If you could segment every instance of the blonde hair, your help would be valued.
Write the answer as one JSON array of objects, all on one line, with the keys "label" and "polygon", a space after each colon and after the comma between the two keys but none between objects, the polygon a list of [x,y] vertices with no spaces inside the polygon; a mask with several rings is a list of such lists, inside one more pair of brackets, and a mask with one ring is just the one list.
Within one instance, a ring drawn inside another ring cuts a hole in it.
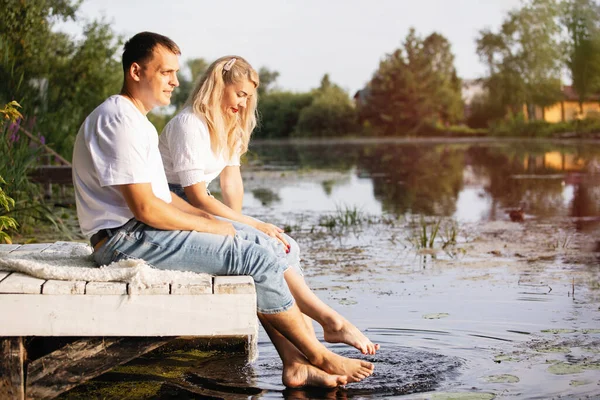
[{"label": "blonde hair", "polygon": [[228,158],[238,149],[242,155],[247,151],[251,133],[257,123],[257,94],[248,97],[246,107],[240,109],[239,113],[232,115],[223,113],[221,102],[226,86],[239,83],[248,80],[257,88],[259,84],[259,75],[246,60],[238,56],[226,56],[220,58],[211,64],[206,71],[197,82],[184,106],[190,106],[196,115],[204,117],[210,135],[212,151],[216,154],[223,154]]}]

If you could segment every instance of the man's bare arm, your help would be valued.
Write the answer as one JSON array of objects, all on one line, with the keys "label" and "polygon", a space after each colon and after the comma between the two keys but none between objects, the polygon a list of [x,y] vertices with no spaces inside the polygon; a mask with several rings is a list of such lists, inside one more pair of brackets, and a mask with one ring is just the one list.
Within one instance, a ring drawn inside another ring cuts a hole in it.
[{"label": "man's bare arm", "polygon": [[[211,218],[207,218],[196,213],[188,213],[183,211],[174,205],[166,202],[155,196],[150,183],[139,183],[135,184],[120,185],[119,188],[135,218],[139,221],[158,229],[169,230],[180,230],[195,231],[226,235],[235,235],[235,230],[231,224]],[[182,205],[176,200],[177,204]]]}]

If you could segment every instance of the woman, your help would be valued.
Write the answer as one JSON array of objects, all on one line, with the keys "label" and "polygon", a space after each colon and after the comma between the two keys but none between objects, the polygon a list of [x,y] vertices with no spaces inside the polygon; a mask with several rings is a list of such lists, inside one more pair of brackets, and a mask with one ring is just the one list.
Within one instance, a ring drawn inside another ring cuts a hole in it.
[{"label": "woman", "polygon": [[[258,74],[247,61],[238,56],[226,56],[215,61],[197,83],[183,109],[165,127],[159,139],[159,145],[167,177],[172,191],[196,206],[214,215],[231,221],[236,230],[254,235],[256,242],[263,244],[287,259],[294,272],[286,280],[301,311],[323,326],[325,340],[334,343],[344,343],[354,346],[364,354],[374,354],[380,346],[374,344],[353,325],[319,299],[308,287],[302,277],[299,260],[299,250],[297,244],[278,227],[242,214],[243,186],[240,170],[240,156],[247,151],[250,135],[256,125],[257,89],[259,82]],[[207,189],[210,182],[220,175],[223,203],[211,196]],[[312,328],[312,323],[307,319],[307,324]]]}]

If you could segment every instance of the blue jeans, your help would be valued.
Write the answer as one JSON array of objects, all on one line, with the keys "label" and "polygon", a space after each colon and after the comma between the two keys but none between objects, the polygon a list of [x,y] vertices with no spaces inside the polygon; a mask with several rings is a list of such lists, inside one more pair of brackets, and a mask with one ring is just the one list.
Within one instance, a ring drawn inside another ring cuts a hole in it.
[{"label": "blue jeans", "polygon": [[[303,277],[303,270],[300,263],[300,251],[298,243],[295,240],[284,233],[284,237],[290,245],[290,253],[285,253],[284,247],[278,240],[267,235],[263,232],[253,227],[246,224],[220,217],[215,217],[225,221],[230,222],[236,230],[245,232],[248,238],[271,249],[277,257],[284,257],[286,260],[288,265],[292,267]],[[186,195],[182,186],[178,184],[173,184],[169,183],[169,189],[184,200],[189,203],[189,199]]]},{"label": "blue jeans", "polygon": [[234,237],[193,231],[166,231],[153,228],[132,218],[124,225],[93,254],[97,264],[102,265],[128,258],[138,258],[159,269],[189,271],[220,275],[250,275],[254,279],[257,295],[257,307],[259,313],[271,314],[285,311],[293,305],[294,301],[284,277],[284,272],[289,268],[285,258],[277,257],[270,248],[256,241],[255,235],[247,234],[243,231],[238,231]]}]

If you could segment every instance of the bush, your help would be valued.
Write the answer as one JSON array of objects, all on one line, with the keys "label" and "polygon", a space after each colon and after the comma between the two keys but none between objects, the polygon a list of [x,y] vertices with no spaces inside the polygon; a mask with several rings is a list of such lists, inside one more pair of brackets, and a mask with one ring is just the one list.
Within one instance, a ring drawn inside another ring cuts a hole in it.
[{"label": "bush", "polygon": [[258,104],[259,118],[259,125],[255,132],[256,136],[266,138],[286,138],[291,136],[298,121],[302,110],[313,102],[313,94],[309,93],[277,92],[269,92],[260,98]]},{"label": "bush", "polygon": [[346,136],[356,133],[358,129],[357,115],[346,92],[334,86],[321,91],[318,91],[314,101],[308,106],[302,109],[294,133],[295,136],[315,137],[330,136]]}]

